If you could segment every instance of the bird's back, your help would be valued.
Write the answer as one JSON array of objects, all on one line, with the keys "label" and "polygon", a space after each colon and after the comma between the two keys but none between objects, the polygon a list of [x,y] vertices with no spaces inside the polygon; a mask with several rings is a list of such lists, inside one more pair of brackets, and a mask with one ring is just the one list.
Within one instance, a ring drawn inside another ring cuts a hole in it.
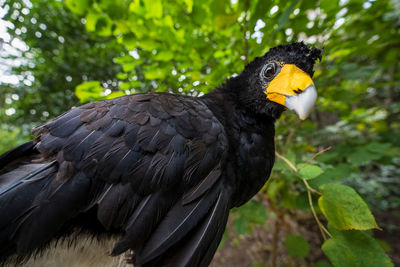
[{"label": "bird's back", "polygon": [[[10,153],[3,157],[19,164],[5,163],[0,178],[4,186],[0,194],[1,209],[8,215],[0,220],[0,234],[4,257],[16,253],[23,256],[43,247],[55,237],[59,237],[82,228],[96,234],[102,231],[122,235],[111,252],[116,255],[131,249],[137,249],[135,261],[145,266],[166,261],[180,263],[208,264],[222,234],[230,205],[230,187],[226,186],[222,174],[228,145],[224,127],[205,104],[195,98],[173,95],[152,93],[125,97],[87,104],[73,109],[42,126],[35,129],[36,138],[29,155],[20,148],[20,153]],[[186,257],[173,254],[177,247],[184,247]],[[203,254],[204,258],[197,258],[197,253]]]}]

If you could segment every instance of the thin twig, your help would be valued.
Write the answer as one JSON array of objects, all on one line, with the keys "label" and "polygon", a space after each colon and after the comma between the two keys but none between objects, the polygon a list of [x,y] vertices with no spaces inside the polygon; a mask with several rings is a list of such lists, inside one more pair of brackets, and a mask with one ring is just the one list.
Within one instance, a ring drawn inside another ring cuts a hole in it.
[{"label": "thin twig", "polygon": [[326,234],[330,237],[331,237],[331,235],[327,229],[325,227],[320,221],[318,217],[314,208],[312,199],[311,190],[309,190],[310,187],[305,179],[303,179],[303,181],[305,184],[307,188],[307,191],[309,203],[313,216],[316,221],[318,225],[322,236],[325,241],[327,239]]},{"label": "thin twig", "polygon": [[296,167],[285,157],[280,154],[276,151],[275,150],[275,155],[279,158],[286,162],[288,166],[293,169],[293,172],[294,170],[297,174],[298,171]]},{"label": "thin twig", "polygon": [[309,185],[306,179],[302,179],[307,189],[308,190],[316,194],[321,195],[322,195],[322,193],[316,190]]},{"label": "thin twig", "polygon": [[305,163],[301,166],[298,169],[298,171],[303,168],[307,165],[311,163],[316,157],[329,150],[333,147],[330,146],[320,151],[315,154]]},{"label": "thin twig", "polygon": [[[320,192],[312,188],[308,183],[306,179],[302,179],[303,182],[307,190],[307,192],[309,203],[313,216],[316,221],[322,236],[325,241],[327,238],[327,234],[330,238],[332,236],[329,232],[321,222],[318,217],[314,208],[311,193],[316,193],[314,194],[322,195]],[[303,168],[309,164],[318,156],[327,151],[331,149],[331,146],[328,147],[320,151],[315,154],[301,166],[297,169],[287,158],[275,151],[275,155],[282,160],[296,173]]]}]

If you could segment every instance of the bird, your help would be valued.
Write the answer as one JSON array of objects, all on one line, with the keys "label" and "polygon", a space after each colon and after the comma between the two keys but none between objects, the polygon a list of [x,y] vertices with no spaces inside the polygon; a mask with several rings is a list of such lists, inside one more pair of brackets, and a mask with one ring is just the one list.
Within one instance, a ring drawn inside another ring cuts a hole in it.
[{"label": "bird", "polygon": [[286,109],[292,110],[303,120],[309,115],[316,101],[317,92],[312,79],[314,64],[322,58],[322,49],[299,42],[272,47],[265,55],[256,58],[244,67],[242,72],[229,78],[225,82],[208,93],[198,97],[168,93],[149,92],[89,103],[73,108],[45,124],[33,129],[34,139],[0,155],[0,263],[26,259],[50,247],[50,242],[85,231],[94,236],[118,237],[109,256],[132,252],[129,262],[137,266],[208,266],[213,258],[226,226],[230,209],[244,204],[258,192],[269,178],[275,159],[274,137],[275,133],[274,123]]}]

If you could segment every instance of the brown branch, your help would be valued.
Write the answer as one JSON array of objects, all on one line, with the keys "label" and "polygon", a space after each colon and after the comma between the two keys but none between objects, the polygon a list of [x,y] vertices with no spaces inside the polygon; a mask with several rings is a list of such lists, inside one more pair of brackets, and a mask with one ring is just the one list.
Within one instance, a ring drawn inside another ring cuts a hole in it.
[{"label": "brown branch", "polygon": [[280,154],[276,151],[275,150],[275,155],[279,158],[286,162],[287,164],[293,171],[297,173],[298,171],[296,167],[285,157]]},{"label": "brown branch", "polygon": [[330,146],[320,151],[315,154],[305,163],[301,166],[298,169],[298,171],[303,168],[307,165],[311,163],[316,157],[329,150],[333,147]]}]

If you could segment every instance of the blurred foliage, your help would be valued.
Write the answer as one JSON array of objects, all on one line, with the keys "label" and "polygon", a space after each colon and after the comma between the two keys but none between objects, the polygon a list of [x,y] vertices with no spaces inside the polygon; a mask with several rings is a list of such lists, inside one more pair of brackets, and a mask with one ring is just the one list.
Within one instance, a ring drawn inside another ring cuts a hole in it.
[{"label": "blurred foliage", "polygon": [[[286,112],[278,122],[276,143],[279,154],[270,180],[257,197],[246,205],[232,211],[233,227],[238,234],[247,234],[257,225],[264,225],[267,217],[275,216],[278,224],[282,224],[297,211],[304,211],[312,216],[312,207],[319,218],[329,221],[329,229],[324,230],[323,222],[318,224],[327,239],[321,247],[334,266],[356,266],[368,261],[369,266],[391,266],[380,244],[365,230],[378,227],[368,207],[376,214],[384,213],[399,214],[400,208],[400,137],[400,2],[393,0],[322,0],[316,1],[294,0],[285,1],[241,0],[181,0],[173,1],[151,0],[67,0],[63,2],[39,0],[11,0],[2,3],[10,37],[21,40],[29,47],[15,56],[25,61],[9,70],[20,78],[18,84],[0,83],[0,107],[2,151],[15,145],[15,140],[23,141],[26,124],[38,124],[81,102],[110,98],[123,94],[152,91],[165,91],[188,94],[196,96],[208,92],[232,75],[239,73],[248,62],[277,45],[294,41],[303,41],[325,49],[323,60],[317,65],[314,80],[319,92],[317,105],[309,120],[300,123],[294,114]],[[285,245],[289,256],[304,259],[309,254],[307,241],[297,233],[286,232]],[[386,232],[394,227],[389,221],[376,221]],[[331,145],[331,150],[316,156],[317,152]],[[322,260],[314,266],[327,266]],[[277,263],[273,259],[269,260],[270,267]]]},{"label": "blurred foliage", "polygon": [[288,252],[289,256],[294,257],[305,258],[308,254],[310,250],[308,242],[305,240],[303,236],[299,235],[294,235],[290,234],[286,236],[285,243],[286,248]]},{"label": "blurred foliage", "polygon": [[329,258],[334,266],[352,266],[356,267],[371,266],[393,266],[389,259],[385,254],[379,243],[377,242],[367,233],[359,231],[338,231],[333,227],[329,229],[332,234],[332,238],[328,240],[323,244],[322,248]]},{"label": "blurred foliage", "polygon": [[[26,123],[36,124],[45,122],[50,118],[58,115],[79,103],[74,91],[75,87],[84,81],[95,80],[100,80],[104,88],[116,89],[118,80],[115,76],[122,69],[119,65],[113,62],[113,58],[122,55],[125,49],[110,37],[100,38],[86,31],[80,17],[69,10],[63,2],[57,1],[38,0],[30,2],[23,0],[10,0],[3,3],[3,9],[7,12],[2,19],[8,22],[8,38],[3,38],[0,42],[2,46],[1,55],[1,63],[14,66],[7,72],[17,75],[17,83],[0,83],[0,117],[2,123],[16,125]],[[5,116],[5,109],[13,112],[12,116]],[[23,40],[25,45],[18,45],[18,40]]]}]

